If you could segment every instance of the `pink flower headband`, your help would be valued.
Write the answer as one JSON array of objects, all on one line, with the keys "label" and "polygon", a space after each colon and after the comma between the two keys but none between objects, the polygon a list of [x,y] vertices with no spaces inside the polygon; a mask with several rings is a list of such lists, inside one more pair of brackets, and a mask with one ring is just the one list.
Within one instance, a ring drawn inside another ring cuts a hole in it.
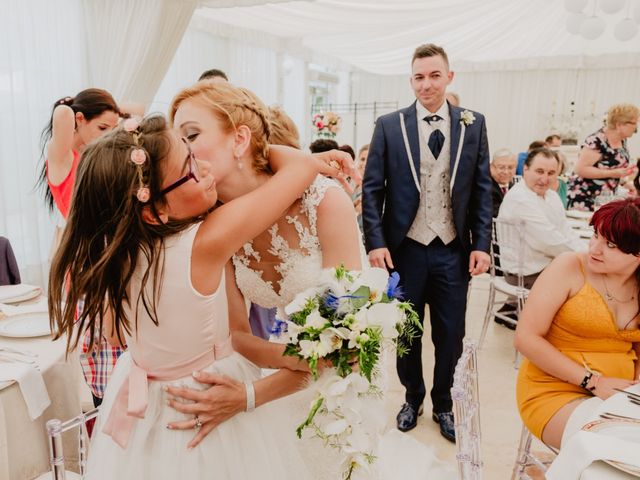
[{"label": "pink flower headband", "polygon": [[136,118],[132,117],[124,121],[123,126],[124,130],[132,134],[135,147],[131,150],[130,157],[131,162],[136,166],[139,182],[139,186],[136,192],[136,197],[140,202],[145,203],[149,201],[150,197],[150,191],[147,184],[145,184],[143,166],[147,162],[148,154],[141,146],[140,138],[142,134],[139,129],[140,121]]}]

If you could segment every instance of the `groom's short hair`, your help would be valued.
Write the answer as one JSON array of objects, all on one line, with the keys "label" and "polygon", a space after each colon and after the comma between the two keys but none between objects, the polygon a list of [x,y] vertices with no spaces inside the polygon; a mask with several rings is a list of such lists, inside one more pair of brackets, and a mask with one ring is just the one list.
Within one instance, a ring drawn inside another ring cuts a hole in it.
[{"label": "groom's short hair", "polygon": [[447,54],[443,48],[434,44],[424,44],[417,47],[414,52],[412,59],[411,66],[416,59],[436,56],[438,55],[442,57],[447,65],[447,70],[449,67],[449,63]]}]

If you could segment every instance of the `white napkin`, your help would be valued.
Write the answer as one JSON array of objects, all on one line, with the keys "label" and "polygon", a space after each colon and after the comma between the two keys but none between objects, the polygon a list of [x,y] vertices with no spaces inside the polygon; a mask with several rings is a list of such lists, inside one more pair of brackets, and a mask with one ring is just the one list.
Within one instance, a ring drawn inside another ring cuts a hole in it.
[{"label": "white napkin", "polygon": [[0,286],[0,302],[11,301],[14,299],[25,297],[30,298],[32,293],[35,292],[41,293],[42,291],[41,287],[25,284],[20,284],[16,285],[6,285]]},{"label": "white napkin", "polygon": [[0,381],[17,381],[18,383],[30,416],[32,420],[38,418],[51,403],[42,375],[37,369],[29,365],[16,363],[0,362]]},{"label": "white napkin", "polygon": [[43,297],[34,303],[19,305],[11,305],[0,303],[0,310],[5,316],[9,316],[30,313],[48,313],[48,307],[47,303],[46,298]]},{"label": "white napkin", "polygon": [[640,465],[640,458],[638,454],[639,443],[624,440],[608,435],[599,434],[594,432],[580,431],[571,437],[567,444],[563,447],[546,474],[546,480],[579,480],[582,473],[591,463],[597,460],[611,460],[636,466]]}]

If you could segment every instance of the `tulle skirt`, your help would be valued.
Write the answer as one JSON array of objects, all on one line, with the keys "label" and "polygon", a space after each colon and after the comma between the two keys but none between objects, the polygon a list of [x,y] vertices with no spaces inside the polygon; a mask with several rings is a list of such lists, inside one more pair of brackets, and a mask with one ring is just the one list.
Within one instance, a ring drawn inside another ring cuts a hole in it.
[{"label": "tulle skirt", "polygon": [[[188,451],[187,444],[195,435],[194,430],[167,430],[166,425],[171,422],[192,419],[192,416],[179,413],[167,405],[168,395],[162,388],[165,384],[180,384],[187,387],[201,389],[205,388],[190,376],[170,382],[150,381],[149,386],[148,405],[144,419],[137,419],[125,450],[101,431],[113,404],[115,396],[130,370],[131,362],[129,354],[125,353],[120,358],[109,382],[90,448],[86,480],[124,480],[169,479],[186,480],[209,479],[222,480],[267,479],[291,479],[302,480],[315,478],[296,454],[297,443],[289,411],[278,408],[276,403],[264,405],[249,413],[241,413],[228,420],[209,433],[198,446]],[[239,354],[235,353],[218,361],[202,370],[226,375],[239,381],[250,381],[259,379],[260,370]]]}]

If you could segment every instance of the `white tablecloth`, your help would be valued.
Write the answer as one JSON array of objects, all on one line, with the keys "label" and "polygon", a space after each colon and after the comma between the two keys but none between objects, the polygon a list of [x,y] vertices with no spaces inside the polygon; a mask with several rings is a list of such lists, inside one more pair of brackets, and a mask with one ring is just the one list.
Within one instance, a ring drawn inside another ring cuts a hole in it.
[{"label": "white tablecloth", "polygon": [[[18,383],[3,383],[0,387],[0,480],[28,480],[36,477],[49,469],[49,447],[45,425],[48,420],[54,418],[65,420],[81,413],[79,394],[80,368],[77,355],[71,354],[65,360],[65,339],[54,342],[50,336],[34,338],[14,338],[0,337],[0,347],[4,346],[38,353],[37,362],[42,373],[51,403],[41,416],[32,421],[29,416]],[[64,441],[65,456],[69,453],[72,461],[77,457],[75,446],[75,435],[66,435]]]},{"label": "white tablecloth", "polygon": [[[589,437],[583,432],[582,436],[578,433],[563,443],[563,447],[557,460],[558,462],[562,461],[565,467],[578,465],[586,459],[594,451],[602,452],[602,449],[613,445],[612,437],[594,432],[589,432]],[[594,403],[593,408],[585,417],[586,423],[600,419],[600,413],[608,412],[629,417],[640,418],[640,406],[632,404],[623,393],[619,393],[604,401]],[[584,470],[580,476],[579,471],[575,477],[579,476],[580,480],[604,480],[635,479],[639,477],[625,473],[602,461],[595,461]],[[626,443],[622,446],[615,446],[615,454],[621,454],[621,448],[628,448],[630,457],[636,466],[640,464],[637,460],[640,456],[637,452],[640,445]],[[640,384],[634,386],[629,390],[640,395]],[[637,426],[640,433],[640,422]],[[549,471],[553,474],[554,467]],[[549,478],[561,478],[551,476]]]}]

